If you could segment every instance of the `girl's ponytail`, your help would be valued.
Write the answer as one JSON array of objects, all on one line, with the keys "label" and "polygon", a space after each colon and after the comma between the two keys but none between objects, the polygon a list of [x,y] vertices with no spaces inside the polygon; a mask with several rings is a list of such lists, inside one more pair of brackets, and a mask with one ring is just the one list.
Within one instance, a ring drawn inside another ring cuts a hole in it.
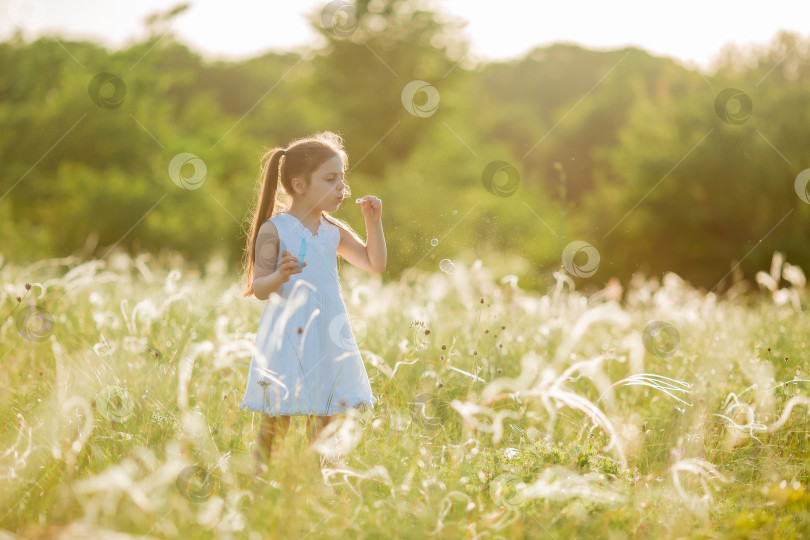
[{"label": "girl's ponytail", "polygon": [[268,219],[273,217],[276,204],[276,197],[278,185],[280,178],[280,165],[281,159],[286,153],[285,149],[275,148],[265,153],[262,160],[261,176],[262,180],[258,190],[258,204],[253,214],[247,240],[246,249],[243,258],[247,281],[242,297],[248,297],[254,294],[253,288],[255,251],[255,243],[261,225]]}]

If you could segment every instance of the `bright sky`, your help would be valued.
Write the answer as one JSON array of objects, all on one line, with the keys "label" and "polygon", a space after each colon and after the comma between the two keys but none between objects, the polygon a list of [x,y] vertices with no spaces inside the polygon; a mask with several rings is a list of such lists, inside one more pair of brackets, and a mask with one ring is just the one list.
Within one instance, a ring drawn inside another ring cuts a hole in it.
[{"label": "bright sky", "polygon": [[[463,31],[472,46],[471,57],[483,60],[514,58],[536,46],[561,41],[578,43],[589,48],[610,49],[631,45],[643,48],[655,55],[673,57],[685,65],[706,69],[724,44],[733,43],[743,47],[768,43],[780,29],[792,30],[807,38],[806,24],[810,19],[810,0],[773,0],[754,8],[736,0],[681,0],[677,2],[655,2],[648,0],[573,0],[569,1],[527,0],[422,0],[442,12],[468,22]],[[178,39],[210,58],[240,59],[271,50],[306,49],[319,39],[301,14],[319,10],[328,0],[190,0],[193,6],[174,20],[173,28]],[[90,39],[118,48],[145,35],[143,19],[148,14],[169,9],[183,0],[0,0],[0,40],[8,40],[15,28],[21,28],[27,38],[53,33],[72,39]]]}]

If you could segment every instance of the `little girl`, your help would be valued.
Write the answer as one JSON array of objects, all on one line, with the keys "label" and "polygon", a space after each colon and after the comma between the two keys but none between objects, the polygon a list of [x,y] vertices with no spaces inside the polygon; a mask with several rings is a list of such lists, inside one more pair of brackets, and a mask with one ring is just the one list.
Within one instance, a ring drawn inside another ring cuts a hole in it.
[{"label": "little girl", "polygon": [[341,136],[331,132],[323,132],[293,142],[285,149],[273,149],[264,154],[257,206],[253,215],[245,253],[246,287],[243,297],[253,296],[267,301],[260,320],[245,393],[240,409],[263,413],[254,455],[258,472],[266,469],[264,463],[270,456],[274,439],[285,437],[292,415],[306,415],[310,448],[324,426],[349,408],[362,409],[375,403],[364,364],[350,327],[337,271],[337,253],[358,268],[374,273],[382,273],[386,266],[386,249],[381,221],[381,200],[373,195],[359,199],[367,230],[367,244],[363,244],[348,224],[329,215],[350,192],[344,180],[348,161]]}]

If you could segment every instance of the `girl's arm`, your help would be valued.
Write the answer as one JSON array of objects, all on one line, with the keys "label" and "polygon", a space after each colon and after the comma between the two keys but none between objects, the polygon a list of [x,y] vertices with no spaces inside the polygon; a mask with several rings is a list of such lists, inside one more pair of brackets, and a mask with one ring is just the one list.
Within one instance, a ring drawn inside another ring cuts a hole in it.
[{"label": "girl's arm", "polygon": [[336,252],[356,267],[371,273],[382,273],[385,269],[387,262],[387,252],[381,220],[381,202],[377,197],[366,196],[363,201],[361,209],[365,218],[367,231],[367,243],[363,244],[360,239],[347,230],[340,228],[340,241]]},{"label": "girl's arm", "polygon": [[271,221],[267,221],[261,227],[257,236],[255,247],[253,288],[255,298],[262,300],[267,300],[272,292],[277,292],[284,282],[276,268],[276,262],[278,251],[278,235],[276,227]]},{"label": "girl's arm", "polygon": [[386,269],[387,257],[386,246],[381,219],[373,220],[366,219],[367,239],[366,249],[368,258],[370,263],[373,267],[378,269],[378,273],[382,273]]},{"label": "girl's arm", "polygon": [[262,277],[256,277],[253,282],[254,295],[261,300],[267,300],[270,294],[279,290],[283,282],[277,271]]}]

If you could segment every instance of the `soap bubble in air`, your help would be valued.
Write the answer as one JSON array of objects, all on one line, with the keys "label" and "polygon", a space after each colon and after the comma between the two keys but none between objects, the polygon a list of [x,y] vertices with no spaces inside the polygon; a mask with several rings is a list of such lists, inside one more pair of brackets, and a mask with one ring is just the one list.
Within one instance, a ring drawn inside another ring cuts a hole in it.
[{"label": "soap bubble in air", "polygon": [[444,259],[440,261],[439,266],[442,271],[449,274],[453,272],[455,268],[453,262],[449,259]]},{"label": "soap bubble in air", "polygon": [[430,241],[431,245],[435,247],[436,246],[438,245],[438,239],[434,238]]}]

